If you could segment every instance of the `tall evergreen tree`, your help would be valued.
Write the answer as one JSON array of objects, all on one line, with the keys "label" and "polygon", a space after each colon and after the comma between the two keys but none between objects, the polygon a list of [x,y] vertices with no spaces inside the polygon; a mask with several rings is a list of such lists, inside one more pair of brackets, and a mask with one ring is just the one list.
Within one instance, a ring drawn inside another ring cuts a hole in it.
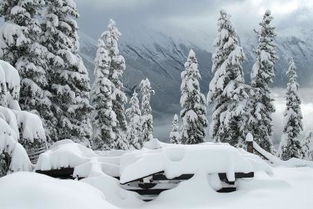
[{"label": "tall evergreen tree", "polygon": [[288,69],[286,73],[288,79],[286,97],[286,109],[284,115],[285,123],[278,154],[284,160],[288,160],[293,157],[298,158],[303,158],[303,153],[302,146],[299,139],[300,134],[303,129],[303,125],[302,120],[303,119],[300,106],[301,102],[298,92],[299,85],[297,81],[297,77],[296,68],[293,58],[291,58],[288,65]]},{"label": "tall evergreen tree", "polygon": [[11,64],[16,67],[21,77],[20,107],[24,110],[34,112],[42,118],[48,140],[50,140],[50,134],[54,128],[51,122],[54,116],[51,107],[50,93],[48,90],[47,65],[46,61],[47,49],[41,45],[40,40],[42,33],[42,29],[38,19],[41,10],[45,4],[44,0],[4,0],[0,2],[0,15],[4,17],[5,23],[1,29],[0,42],[0,57]]},{"label": "tall evergreen tree", "polygon": [[146,79],[142,80],[140,84],[141,98],[141,111],[142,115],[141,116],[142,128],[142,132],[143,142],[149,141],[149,140],[153,139],[153,122],[152,109],[150,105],[151,98],[151,94],[154,94],[154,90],[151,87],[150,81],[147,77]]},{"label": "tall evergreen tree", "polygon": [[141,115],[141,111],[140,109],[138,97],[136,92],[134,92],[129,102],[130,106],[126,111],[126,115],[128,119],[127,140],[130,146],[136,149],[138,149],[142,148],[143,144],[142,136]]},{"label": "tall evergreen tree", "polygon": [[177,114],[175,114],[173,118],[172,125],[172,127],[169,138],[170,143],[177,144],[181,144],[181,135],[179,129],[179,120]]},{"label": "tall evergreen tree", "polygon": [[250,105],[251,109],[251,117],[249,121],[248,128],[254,138],[255,142],[259,144],[264,150],[271,152],[272,148],[271,135],[272,137],[272,118],[271,114],[275,111],[273,104],[273,99],[271,96],[270,86],[272,83],[275,75],[274,70],[274,65],[278,58],[277,58],[274,41],[275,35],[275,27],[272,26],[272,22],[273,18],[270,11],[266,11],[260,24],[259,30],[256,31],[258,39],[258,45],[255,51],[256,55],[256,61],[253,67],[251,75],[251,87],[252,85]]},{"label": "tall evergreen tree", "polygon": [[233,27],[228,14],[224,11],[220,11],[220,16],[218,20],[218,35],[214,44],[216,50],[212,57],[212,63],[213,61],[212,70],[214,76],[209,85],[208,102],[213,105],[213,114],[211,126],[211,133],[215,142],[226,142],[239,147],[244,141],[246,134],[245,125],[246,117],[246,100],[248,96],[246,92],[246,86],[244,83],[242,65],[244,58],[243,48],[240,45],[239,38]]},{"label": "tall evergreen tree", "polygon": [[127,128],[127,123],[125,113],[125,105],[127,102],[127,98],[123,90],[122,76],[126,68],[125,61],[124,57],[119,53],[118,45],[118,41],[121,34],[117,28],[115,22],[111,19],[108,26],[108,30],[103,33],[101,37],[104,42],[104,47],[108,54],[110,60],[109,71],[108,79],[112,82],[113,86],[112,87],[112,104],[113,104],[112,108],[116,115],[117,121],[117,125],[113,130],[116,136],[116,139],[113,148],[118,149],[125,149],[126,144],[125,137],[126,132]]},{"label": "tall evergreen tree", "polygon": [[204,142],[205,134],[205,129],[208,124],[206,116],[206,105],[205,96],[201,93],[200,88],[199,81],[201,78],[198,68],[198,62],[195,54],[193,50],[190,50],[187,61],[184,66],[185,70],[181,74],[182,81],[181,88],[181,94],[180,103],[182,108],[181,113],[182,122],[181,139],[182,143],[187,144],[196,144]]},{"label": "tall evergreen tree", "polygon": [[108,150],[112,148],[114,140],[117,138],[113,130],[116,126],[117,122],[116,115],[112,108],[112,89],[113,83],[108,79],[110,64],[110,59],[104,43],[101,37],[98,42],[98,47],[96,55],[95,64],[95,80],[92,88],[91,95],[91,102],[94,108],[92,115],[92,123],[93,129],[92,144],[94,149]]},{"label": "tall evergreen tree", "polygon": [[89,103],[89,95],[90,89],[88,73],[78,53],[79,49],[76,18],[78,18],[78,14],[75,3],[71,0],[49,0],[47,6],[45,20],[43,24],[44,34],[42,39],[42,43],[50,52],[48,56],[49,62],[48,70],[49,76],[49,83],[54,114],[56,118],[53,122],[56,129],[56,131],[52,139],[55,141],[63,139],[71,139],[77,142],[88,144],[91,136],[91,126],[89,116],[92,108]]}]

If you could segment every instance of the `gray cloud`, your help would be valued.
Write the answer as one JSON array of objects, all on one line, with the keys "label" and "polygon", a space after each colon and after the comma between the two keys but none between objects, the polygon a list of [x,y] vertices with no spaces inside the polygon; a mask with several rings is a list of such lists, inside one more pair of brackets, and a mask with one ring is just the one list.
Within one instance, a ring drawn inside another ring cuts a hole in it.
[{"label": "gray cloud", "polygon": [[224,0],[153,0],[77,0],[78,9],[81,15],[79,22],[82,31],[95,38],[105,29],[109,18],[115,19],[122,31],[122,32],[143,26],[157,29],[162,32],[178,32],[184,31],[187,33],[194,34],[194,30],[202,31],[213,36],[215,35],[216,23],[217,16],[220,9],[224,9],[232,15],[232,20],[239,33],[250,33],[252,29],[256,27],[262,15],[267,8],[271,9],[275,19],[275,23],[279,28],[284,29],[292,26],[291,22],[298,24],[313,17],[310,11],[313,7],[313,2],[305,0]]}]

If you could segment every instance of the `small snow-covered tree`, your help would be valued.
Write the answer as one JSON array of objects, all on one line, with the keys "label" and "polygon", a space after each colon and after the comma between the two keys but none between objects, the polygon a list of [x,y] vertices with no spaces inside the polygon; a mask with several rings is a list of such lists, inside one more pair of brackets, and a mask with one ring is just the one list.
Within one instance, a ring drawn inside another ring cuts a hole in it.
[{"label": "small snow-covered tree", "polygon": [[116,23],[111,19],[108,26],[108,30],[103,33],[101,37],[104,42],[104,48],[107,52],[109,57],[110,62],[109,67],[109,72],[108,79],[113,83],[112,90],[112,104],[113,104],[112,108],[116,115],[117,122],[116,126],[113,130],[116,136],[114,148],[119,149],[125,149],[126,145],[125,136],[127,128],[127,123],[125,113],[125,105],[127,102],[127,98],[123,90],[122,76],[126,68],[125,61],[124,57],[119,53],[118,45],[118,41],[121,34],[116,26]]},{"label": "small snow-covered tree", "polygon": [[196,144],[204,142],[205,134],[205,129],[208,124],[206,116],[206,105],[205,96],[201,93],[200,88],[199,81],[201,78],[198,68],[198,62],[195,54],[193,50],[190,50],[187,61],[184,65],[185,69],[181,74],[182,83],[181,84],[181,95],[180,102],[182,109],[180,114],[182,119],[181,138],[181,142],[185,144]]},{"label": "small snow-covered tree", "polygon": [[126,138],[130,146],[136,149],[138,149],[142,148],[143,144],[142,136],[141,115],[141,111],[140,109],[138,97],[136,92],[134,92],[129,102],[130,106],[126,111],[126,115],[128,119],[128,123],[127,134]]},{"label": "small snow-covered tree", "polygon": [[48,49],[49,53],[47,57],[49,61],[48,69],[51,97],[55,119],[53,121],[56,131],[52,137],[54,141],[65,139],[71,139],[77,142],[88,144],[91,136],[91,126],[89,116],[92,108],[89,102],[89,95],[90,89],[88,73],[78,52],[79,47],[77,30],[78,30],[76,19],[78,16],[76,5],[72,0],[49,0],[47,5],[44,23],[42,25],[44,32],[42,39],[42,44]]},{"label": "small snow-covered tree", "polygon": [[275,111],[273,104],[273,99],[271,95],[270,85],[272,84],[274,76],[274,66],[278,58],[277,58],[274,41],[275,35],[276,37],[275,29],[272,25],[273,18],[270,11],[266,11],[260,24],[259,30],[256,31],[258,39],[258,45],[255,51],[256,55],[256,61],[252,69],[251,78],[251,83],[252,89],[251,91],[250,110],[251,117],[248,124],[248,128],[254,138],[255,142],[259,144],[264,150],[271,152],[272,148],[271,135],[272,137],[272,118],[271,114]]},{"label": "small snow-covered tree", "polygon": [[100,38],[98,42],[98,49],[96,54],[95,65],[95,79],[94,83],[92,87],[91,96],[91,103],[94,108],[92,115],[92,124],[93,128],[92,145],[93,149],[108,150],[112,148],[114,140],[117,138],[113,130],[116,127],[117,121],[115,112],[112,109],[112,82],[108,78],[109,73],[110,61],[107,50],[103,47],[105,46],[103,40]]},{"label": "small snow-covered tree", "polygon": [[220,11],[220,16],[218,20],[218,35],[215,41],[214,46],[216,47],[216,51],[212,56],[212,71],[214,75],[209,85],[208,102],[213,105],[213,113],[210,131],[215,142],[225,142],[235,146],[239,146],[244,142],[246,135],[245,125],[246,119],[246,100],[248,96],[246,92],[247,88],[244,81],[242,66],[244,55],[242,47],[240,45],[239,38],[233,27],[228,14],[224,11]]},{"label": "small snow-covered tree", "polygon": [[299,139],[300,134],[303,129],[303,125],[302,120],[303,119],[300,106],[301,102],[298,92],[299,85],[297,81],[297,77],[296,68],[293,58],[291,58],[288,65],[288,69],[286,73],[288,79],[286,97],[286,109],[284,115],[285,123],[280,145],[278,153],[280,157],[284,160],[288,160],[291,158],[303,158],[303,153],[302,146]]},{"label": "small snow-covered tree", "polygon": [[169,138],[170,143],[177,144],[181,144],[181,135],[179,129],[180,129],[179,125],[179,121],[178,116],[176,113],[173,118],[172,124],[172,128],[170,133]]},{"label": "small snow-covered tree", "polygon": [[42,118],[46,130],[48,139],[50,138],[50,132],[52,132],[54,128],[51,122],[53,119],[53,113],[51,109],[51,101],[49,97],[47,73],[47,65],[46,61],[47,49],[41,45],[40,38],[42,34],[42,30],[38,18],[39,13],[45,4],[45,0],[4,0],[0,2],[0,15],[4,17],[5,23],[1,28],[0,37],[0,56],[3,60],[7,61],[16,67],[21,77],[20,106],[25,110],[34,112]]},{"label": "small snow-covered tree", "polygon": [[313,133],[311,130],[306,137],[303,139],[301,144],[303,153],[303,157],[305,160],[309,160],[313,161]]},{"label": "small snow-covered tree", "polygon": [[154,94],[154,90],[151,87],[150,81],[147,77],[146,79],[142,80],[140,84],[141,100],[141,116],[142,128],[142,132],[143,142],[149,141],[149,140],[153,139],[153,122],[152,109],[150,105],[151,97],[151,93],[152,95]]}]

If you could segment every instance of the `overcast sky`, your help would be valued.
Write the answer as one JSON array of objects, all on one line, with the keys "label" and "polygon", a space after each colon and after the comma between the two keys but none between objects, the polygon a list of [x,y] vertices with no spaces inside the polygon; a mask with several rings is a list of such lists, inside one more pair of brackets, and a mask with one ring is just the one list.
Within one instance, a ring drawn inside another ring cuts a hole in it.
[{"label": "overcast sky", "polygon": [[126,32],[130,30],[139,29],[143,26],[152,28],[162,32],[177,32],[184,31],[192,35],[194,31],[203,32],[215,36],[217,15],[219,10],[223,9],[230,13],[235,27],[239,33],[250,33],[257,25],[262,15],[266,9],[270,9],[275,19],[275,24],[279,30],[308,22],[313,16],[313,0],[76,0],[80,15],[79,24],[80,30],[94,38],[98,37],[102,31],[106,29],[109,18],[115,19],[121,31]]}]

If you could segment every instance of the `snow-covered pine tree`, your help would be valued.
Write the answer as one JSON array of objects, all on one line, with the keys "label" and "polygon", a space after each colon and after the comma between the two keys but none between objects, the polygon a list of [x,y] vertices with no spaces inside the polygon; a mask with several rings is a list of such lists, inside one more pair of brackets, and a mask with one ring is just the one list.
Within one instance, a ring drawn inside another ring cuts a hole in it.
[{"label": "snow-covered pine tree", "polygon": [[180,129],[179,125],[179,121],[178,116],[176,113],[173,118],[172,124],[172,128],[170,133],[169,138],[170,143],[177,144],[181,144],[181,135],[179,129]]},{"label": "snow-covered pine tree", "polygon": [[142,135],[141,118],[141,111],[140,109],[138,97],[136,92],[134,92],[129,102],[130,106],[126,111],[126,115],[128,119],[127,137],[126,137],[128,142],[130,146],[136,149],[141,149],[143,145]]},{"label": "snow-covered pine tree", "polygon": [[214,76],[209,85],[208,102],[213,105],[213,113],[211,125],[211,131],[210,131],[215,142],[225,142],[235,146],[241,146],[245,139],[247,133],[245,129],[246,113],[246,100],[248,96],[246,92],[247,88],[244,81],[242,66],[244,55],[242,47],[240,45],[239,37],[235,31],[230,20],[230,16],[224,11],[220,11],[220,16],[218,20],[218,35],[214,44],[216,50],[212,57],[212,63],[213,61],[212,70]]},{"label": "snow-covered pine tree", "polygon": [[93,130],[92,141],[92,145],[93,149],[100,150],[107,150],[111,149],[116,136],[113,130],[116,126],[117,122],[115,113],[112,109],[112,82],[108,79],[110,64],[111,61],[109,57],[108,52],[104,47],[105,47],[103,40],[100,38],[98,41],[98,47],[96,55],[95,64],[95,68],[94,72],[95,76],[95,80],[92,87],[91,96],[91,103],[94,109],[92,115],[92,122]]},{"label": "snow-covered pine tree", "polygon": [[201,93],[200,88],[199,81],[201,78],[198,68],[198,62],[195,54],[193,50],[190,50],[187,61],[184,65],[185,69],[181,74],[182,83],[181,86],[181,95],[180,102],[182,109],[180,115],[182,119],[181,142],[185,144],[196,144],[204,142],[205,134],[205,129],[208,124],[206,116],[206,105],[205,96]]},{"label": "snow-covered pine tree", "polygon": [[291,158],[303,158],[303,153],[302,146],[299,139],[300,134],[303,129],[303,125],[302,120],[303,119],[300,106],[301,102],[298,92],[299,85],[297,81],[297,77],[296,68],[293,58],[290,58],[288,66],[288,69],[286,73],[288,79],[286,97],[286,109],[284,113],[284,117],[285,121],[283,133],[280,144],[278,152],[279,156],[284,160],[288,160]]},{"label": "snow-covered pine tree", "polygon": [[142,132],[143,142],[149,141],[149,140],[153,139],[153,122],[152,109],[150,105],[151,97],[151,93],[152,95],[154,94],[154,90],[151,87],[150,81],[147,77],[146,79],[142,80],[140,84],[141,100],[141,112]]},{"label": "snow-covered pine tree", "polygon": [[255,142],[259,144],[264,150],[271,152],[272,148],[271,135],[272,137],[272,118],[271,114],[275,111],[273,104],[273,99],[271,96],[270,86],[272,83],[275,75],[274,70],[274,65],[278,58],[275,48],[274,39],[276,35],[275,32],[275,27],[272,26],[272,22],[273,18],[270,11],[266,11],[260,24],[259,30],[256,31],[258,39],[258,45],[255,51],[256,55],[256,61],[252,69],[251,78],[251,82],[252,90],[251,88],[250,110],[251,116],[248,124],[248,128],[254,138]]},{"label": "snow-covered pine tree", "polygon": [[302,141],[301,145],[302,147],[303,153],[303,157],[305,160],[309,160],[313,161],[313,133],[311,130]]},{"label": "snow-covered pine tree", "polygon": [[21,79],[20,105],[23,110],[30,111],[37,114],[42,118],[48,140],[50,139],[50,134],[55,129],[51,123],[53,119],[53,113],[51,109],[51,102],[49,96],[47,74],[47,64],[45,58],[47,54],[46,48],[41,45],[39,41],[42,34],[42,30],[38,18],[39,14],[45,3],[45,0],[35,0],[31,1],[27,0],[4,0],[0,2],[0,15],[4,18],[5,23],[1,29],[0,42],[0,58],[15,66],[18,71]]},{"label": "snow-covered pine tree", "polygon": [[118,149],[125,149],[127,145],[126,143],[125,136],[127,129],[127,123],[125,113],[125,105],[127,102],[127,98],[123,90],[122,76],[126,68],[125,61],[124,57],[119,53],[118,44],[118,40],[121,34],[116,26],[116,23],[111,19],[108,26],[108,30],[104,32],[101,36],[105,44],[104,48],[107,50],[110,61],[109,73],[108,78],[113,84],[112,89],[113,94],[112,95],[112,100],[113,106],[112,108],[116,115],[117,120],[117,124],[113,131],[115,132],[116,138],[113,148]]},{"label": "snow-covered pine tree", "polygon": [[89,95],[90,89],[88,73],[78,52],[79,47],[77,30],[78,30],[76,19],[78,16],[76,5],[72,0],[49,0],[47,4],[45,19],[43,25],[44,34],[42,39],[42,43],[50,52],[48,56],[49,62],[48,68],[49,78],[49,83],[53,106],[54,116],[57,118],[53,122],[56,128],[56,132],[52,138],[55,141],[68,138],[80,143],[89,144],[89,140],[91,136],[91,126],[89,116],[92,109],[89,103]]}]

